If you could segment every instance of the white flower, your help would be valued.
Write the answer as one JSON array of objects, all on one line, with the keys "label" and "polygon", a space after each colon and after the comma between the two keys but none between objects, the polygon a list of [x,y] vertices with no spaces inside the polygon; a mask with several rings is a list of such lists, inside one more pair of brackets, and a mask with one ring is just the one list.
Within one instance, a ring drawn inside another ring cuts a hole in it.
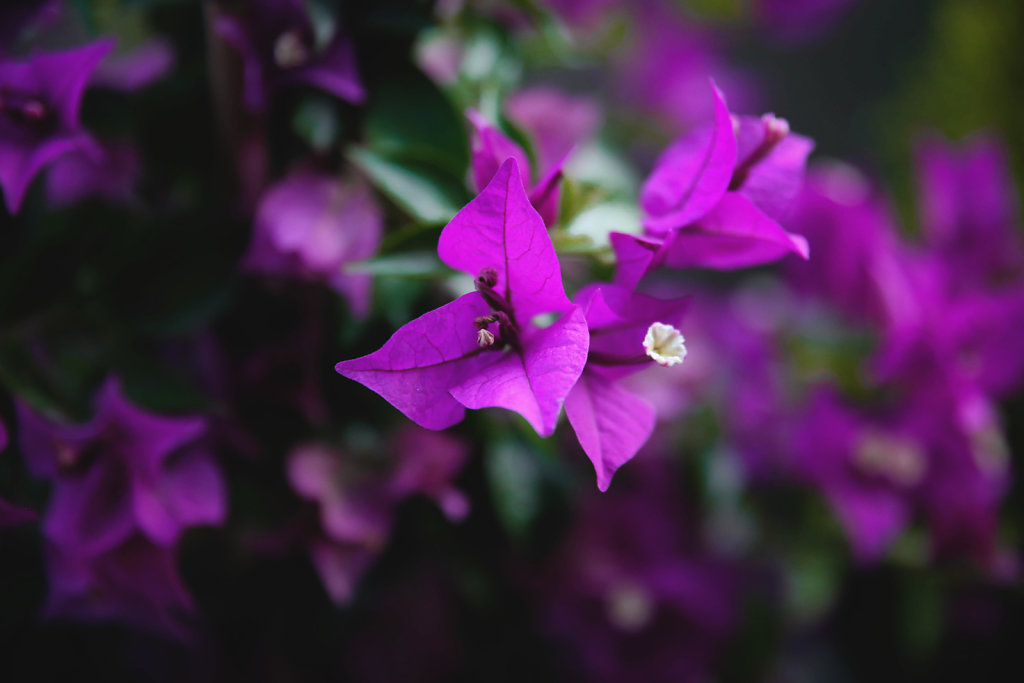
[{"label": "white flower", "polygon": [[656,321],[649,328],[644,339],[643,344],[646,354],[662,366],[669,367],[682,363],[687,353],[684,337],[676,328]]}]

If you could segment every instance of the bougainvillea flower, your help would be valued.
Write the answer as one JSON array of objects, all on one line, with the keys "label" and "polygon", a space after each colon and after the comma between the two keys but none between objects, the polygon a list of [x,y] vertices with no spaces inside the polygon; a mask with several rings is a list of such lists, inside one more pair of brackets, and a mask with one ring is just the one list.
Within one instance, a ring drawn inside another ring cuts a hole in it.
[{"label": "bougainvillea flower", "polygon": [[691,224],[709,212],[717,204],[729,187],[737,161],[737,144],[732,119],[722,93],[713,83],[711,87],[714,103],[713,124],[700,127],[669,146],[660,156],[641,190],[640,204],[648,217],[644,222],[645,228],[652,233],[661,234]]},{"label": "bougainvillea flower", "polygon": [[319,46],[313,24],[304,3],[300,0],[253,0],[247,3],[242,16],[219,16],[215,23],[215,30],[220,37],[240,53],[244,62],[244,100],[247,107],[255,112],[265,109],[271,90],[292,85],[305,85],[318,88],[339,98],[357,104],[365,100],[365,91],[357,73],[354,46],[346,34],[339,30],[327,44]]},{"label": "bougainvillea flower", "polygon": [[942,254],[949,267],[956,270],[962,279],[979,285],[991,282],[997,283],[1024,271],[1024,243],[1021,239],[1017,200],[1004,147],[993,137],[977,137],[957,149],[938,137],[930,137],[918,144],[916,159],[922,232],[928,247]]},{"label": "bougainvillea flower", "polygon": [[472,167],[474,182],[478,192],[488,185],[506,159],[515,158],[523,186],[532,188],[529,192],[529,200],[540,215],[545,224],[550,227],[557,221],[562,171],[566,158],[562,157],[541,176],[536,184],[531,184],[531,167],[528,156],[522,148],[489,122],[478,111],[470,110],[466,113],[474,128],[472,148]]},{"label": "bougainvillea flower", "polygon": [[564,649],[575,670],[583,672],[582,678],[589,681],[700,681],[708,678],[735,628],[742,587],[737,568],[700,545],[692,518],[681,502],[686,499],[671,484],[679,479],[661,458],[653,457],[638,461],[627,479],[610,492],[584,501],[553,566],[546,572],[537,571],[543,622],[540,627]]},{"label": "bougainvillea flower", "polygon": [[798,291],[809,297],[825,300],[853,320],[882,325],[889,319],[911,313],[914,308],[908,282],[900,262],[899,230],[889,204],[862,174],[850,166],[835,164],[814,168],[787,216],[787,225],[806,238],[816,258],[805,261],[789,260],[786,264],[787,279]]},{"label": "bougainvillea flower", "polygon": [[194,609],[194,604],[179,574],[174,550],[154,543],[137,534],[112,548],[98,553],[80,553],[52,544],[47,547],[47,572],[50,586],[44,616],[51,619],[67,619],[93,621],[117,621],[158,633],[183,639],[187,637],[185,619]]},{"label": "bougainvillea flower", "polygon": [[17,212],[31,181],[46,166],[62,156],[92,144],[89,136],[81,128],[79,116],[84,91],[94,69],[113,47],[113,41],[101,40],[89,45],[68,51],[38,54],[24,61],[14,61],[0,57],[0,181],[8,211]]},{"label": "bougainvillea flower", "polygon": [[80,556],[97,554],[112,549],[139,531],[155,544],[173,546],[186,526],[222,523],[226,513],[225,492],[221,476],[208,452],[197,442],[206,430],[205,421],[198,417],[170,417],[148,413],[126,399],[117,380],[109,380],[97,396],[95,417],[89,423],[66,425],[44,418],[25,406],[19,405],[21,446],[28,466],[35,476],[50,479],[54,485],[50,506],[43,523],[45,536],[65,552]]},{"label": "bougainvillea flower", "polygon": [[712,124],[695,130],[666,149],[641,190],[641,205],[648,217],[643,222],[647,235],[637,239],[613,238],[613,245],[630,252],[623,255],[633,268],[637,266],[638,247],[651,252],[648,270],[661,266],[733,269],[768,263],[791,253],[808,258],[808,245],[801,236],[788,233],[778,222],[802,184],[804,164],[813,144],[807,139],[790,133],[788,123],[769,114],[759,118],[730,116],[723,94],[712,84],[714,115]]},{"label": "bougainvillea flower", "polygon": [[[587,357],[588,335],[583,311],[567,299],[562,283],[560,264],[543,222],[528,199],[514,158],[503,163],[487,187],[454,217],[441,233],[437,253],[445,264],[474,276],[477,290],[416,319],[399,329],[378,351],[361,358],[338,363],[335,370],[375,391],[417,424],[432,429],[444,429],[462,420],[466,408],[502,407],[520,413],[542,437],[553,433],[562,403],[582,372]],[[534,318],[553,312],[561,316],[546,328],[534,324]]]},{"label": "bougainvillea flower", "polygon": [[808,406],[800,412],[799,423],[792,431],[791,451],[796,471],[819,490],[829,502],[847,535],[855,557],[862,562],[877,562],[908,524],[913,507],[913,497],[928,473],[929,462],[927,452],[913,434],[871,420],[847,406],[831,387],[820,387],[815,392]]},{"label": "bougainvillea flower", "polygon": [[335,602],[344,603],[351,599],[360,578],[382,551],[388,540],[398,505],[409,496],[420,494],[432,497],[450,520],[461,520],[469,511],[467,498],[451,484],[469,455],[464,443],[451,437],[409,426],[383,447],[374,448],[373,453],[346,452],[321,444],[308,444],[293,449],[288,460],[288,475],[292,488],[303,498],[316,503],[319,513],[320,529],[308,542],[309,553],[327,592]]},{"label": "bougainvillea flower", "polygon": [[1010,488],[1010,454],[995,407],[989,399],[969,386],[952,386],[947,394],[926,386],[912,396],[919,433],[928,446],[933,465],[922,488],[922,506],[932,532],[933,550],[938,557],[967,557],[990,569],[996,569],[999,553],[997,537],[999,524],[999,507]]},{"label": "bougainvillea flower", "polygon": [[369,305],[371,278],[368,274],[347,273],[345,264],[374,256],[378,248],[383,228],[383,215],[368,187],[356,178],[341,178],[298,170],[268,189],[257,206],[252,243],[245,258],[245,266],[251,270],[270,274],[287,275],[323,282],[347,298],[352,309],[359,315],[365,314]]},{"label": "bougainvillea flower", "polygon": [[655,421],[655,410],[647,401],[619,383],[618,379],[648,367],[652,363],[670,367],[681,363],[686,354],[683,337],[676,328],[688,305],[688,299],[662,300],[638,294],[614,285],[594,285],[581,291],[576,300],[584,310],[590,334],[590,344],[587,363],[580,378],[567,397],[565,404],[566,413],[583,449],[594,465],[599,489],[606,490],[616,470],[635,455],[652,434]]},{"label": "bougainvillea flower", "polygon": [[872,372],[877,381],[904,382],[911,386],[965,382],[990,394],[1003,395],[1014,390],[1024,379],[1024,358],[1020,352],[1024,339],[1024,287],[1006,285],[994,291],[976,280],[965,279],[962,271],[942,255],[904,249],[895,253],[894,275],[887,279],[901,288],[885,300],[890,307],[880,331],[880,343],[872,362]]}]

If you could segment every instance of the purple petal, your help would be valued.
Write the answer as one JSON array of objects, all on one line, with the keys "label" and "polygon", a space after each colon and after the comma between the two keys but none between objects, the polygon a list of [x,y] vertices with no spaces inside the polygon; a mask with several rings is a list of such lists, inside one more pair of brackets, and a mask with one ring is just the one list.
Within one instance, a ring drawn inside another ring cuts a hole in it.
[{"label": "purple petal", "polygon": [[105,60],[98,67],[91,81],[93,86],[128,92],[133,92],[142,89],[166,76],[175,66],[176,56],[172,43],[166,39],[157,37],[151,39],[126,53],[113,55]]},{"label": "purple petal", "polygon": [[134,147],[127,143],[110,143],[94,149],[86,148],[77,150],[58,159],[47,174],[46,183],[46,197],[53,205],[66,205],[75,203],[90,197],[99,197],[113,203],[128,205],[136,200],[135,185],[140,173],[140,158]]},{"label": "purple petal", "polygon": [[64,155],[80,150],[89,145],[89,137],[84,133],[75,133],[45,140],[39,145],[30,147],[21,142],[9,144],[5,141],[0,141],[0,184],[3,188],[5,203],[10,214],[17,213],[32,181],[39,172],[49,164]]},{"label": "purple petal", "polygon": [[334,450],[320,444],[308,444],[299,446],[292,450],[287,459],[287,476],[292,489],[301,497],[307,500],[321,502],[337,496],[339,490],[341,471],[339,454]]},{"label": "purple petal", "polygon": [[662,240],[623,233],[611,233],[609,239],[616,257],[615,283],[627,289],[634,289],[647,273],[657,267],[660,263]]},{"label": "purple petal", "polygon": [[281,79],[282,83],[304,84],[316,87],[337,97],[354,104],[360,104],[366,100],[366,92],[357,72],[355,50],[349,38],[343,34],[338,34],[327,48],[325,52],[315,63],[286,72]]},{"label": "purple petal", "polygon": [[56,482],[43,526],[45,537],[64,548],[90,555],[108,551],[128,539],[137,529],[130,500],[130,475],[124,465],[113,458],[99,456],[84,474],[72,477],[62,477]]},{"label": "purple petal", "polygon": [[525,418],[542,437],[553,433],[564,399],[578,379],[586,362],[588,346],[588,333],[582,308],[574,307],[571,311],[549,327],[535,331],[523,340],[523,350],[521,354],[511,350],[504,353],[500,361],[478,370],[450,389],[452,396],[467,408],[501,407],[517,412]]},{"label": "purple petal", "polygon": [[37,83],[29,91],[44,92],[51,106],[55,107],[59,116],[61,125],[71,130],[79,127],[79,113],[84,92],[94,71],[100,63],[114,47],[115,43],[114,39],[102,39],[76,49],[38,55],[29,61]]},{"label": "purple petal", "polygon": [[[750,165],[738,187],[734,178],[732,188],[749,199],[768,216],[777,220],[781,219],[799,191],[803,183],[807,157],[813,149],[815,143],[807,137],[788,132],[781,140],[774,144],[766,155]],[[767,130],[763,119],[759,117],[740,116],[737,137],[737,167],[741,166],[755,153],[765,140]]]},{"label": "purple petal", "polygon": [[715,107],[713,126],[699,129],[672,144],[659,158],[652,173],[641,188],[641,206],[648,215],[644,226],[654,232],[661,233],[693,223],[713,208],[728,188],[737,158],[737,150],[732,121],[721,91],[711,83]]},{"label": "purple petal", "polygon": [[588,140],[594,135],[600,125],[601,113],[597,105],[589,99],[571,96],[551,87],[536,87],[520,91],[510,96],[505,103],[509,118],[529,133],[534,142],[538,165],[542,169],[553,169],[570,154],[575,146]]},{"label": "purple petal", "polygon": [[531,167],[527,156],[520,146],[507,137],[476,110],[470,109],[465,112],[474,129],[472,152],[472,165],[474,181],[477,191],[481,192],[492,180],[502,164],[509,158],[516,159],[524,186],[529,186],[531,182]]},{"label": "purple petal", "polygon": [[235,17],[227,16],[217,16],[214,20],[213,27],[214,31],[221,39],[241,56],[243,60],[243,95],[245,106],[252,111],[261,111],[266,105],[267,95],[263,82],[263,70],[257,49],[250,39],[243,23]]},{"label": "purple petal", "polygon": [[245,267],[260,272],[289,275],[325,282],[348,299],[353,311],[360,316],[368,310],[371,281],[370,275],[347,273],[344,268],[347,263],[367,258],[376,253],[383,228],[383,216],[369,188],[363,182],[353,179],[348,180],[298,170],[269,189],[260,200],[255,221],[253,240],[245,258]]},{"label": "purple petal", "polygon": [[199,525],[216,525],[222,523],[226,516],[226,494],[220,473],[209,454],[200,448],[196,448],[176,458],[176,462],[164,469],[159,479],[154,482],[135,481],[132,489],[134,511],[142,531],[157,545],[171,545],[177,541],[185,527]]},{"label": "purple petal", "polygon": [[159,477],[165,462],[175,451],[193,442],[206,432],[206,422],[203,418],[195,416],[172,417],[148,412],[131,402],[124,394],[119,380],[112,378],[105,383],[100,392],[97,409],[97,421],[109,425],[115,425],[123,433],[125,456],[130,460],[133,470],[154,481]]},{"label": "purple petal", "polygon": [[593,464],[596,472],[598,488],[603,492],[607,489],[614,474],[620,466],[631,459],[648,439],[653,431],[655,420],[655,411],[649,403],[622,387],[616,382],[605,378],[599,372],[589,369],[584,372],[565,400],[566,413],[583,449]]},{"label": "purple petal", "polygon": [[571,305],[564,292],[559,261],[542,219],[529,202],[519,176],[516,160],[509,159],[504,162],[487,187],[458,213],[443,230],[439,238],[438,253],[442,261],[452,268],[463,271],[475,277],[486,267],[497,271],[496,291],[501,293],[524,322],[541,313],[568,311]]},{"label": "purple petal", "polygon": [[568,154],[547,173],[529,193],[529,200],[540,215],[546,226],[553,226],[557,223],[560,198],[560,188],[563,175],[563,168],[568,156]]},{"label": "purple petal", "polygon": [[363,357],[338,363],[335,368],[337,372],[364,385],[377,393],[416,423],[428,429],[444,429],[461,421],[466,410],[449,393],[448,389],[482,366],[497,360],[498,352],[480,348],[477,343],[477,331],[474,325],[475,318],[490,314],[490,308],[479,293],[474,292],[463,296],[451,303],[425,314],[401,327],[378,351]]},{"label": "purple petal", "polygon": [[312,544],[310,548],[311,559],[325,589],[333,602],[337,604],[347,604],[354,596],[357,583],[376,558],[376,552],[372,549],[364,546],[319,541]]},{"label": "purple petal", "polygon": [[33,510],[12,504],[0,498],[0,529],[7,527],[15,526],[36,520],[37,516]]},{"label": "purple petal", "polygon": [[673,233],[665,244],[665,264],[674,267],[699,267],[728,270],[769,263],[794,252],[806,260],[809,255],[806,241],[802,237],[786,232],[781,226],[758,209],[748,199],[737,193],[726,194],[712,212],[703,218],[698,225]]},{"label": "purple petal", "polygon": [[82,555],[54,545],[46,549],[50,591],[44,613],[45,618],[65,618],[91,620],[120,620],[136,626],[157,631],[183,639],[188,634],[180,617],[194,610],[194,605],[177,571],[176,555],[173,550],[152,545],[139,535],[115,549],[97,556]]},{"label": "purple petal", "polygon": [[827,495],[848,536],[855,555],[860,562],[871,563],[879,561],[907,524],[909,520],[908,503],[893,492],[885,489],[852,486],[838,488]]}]

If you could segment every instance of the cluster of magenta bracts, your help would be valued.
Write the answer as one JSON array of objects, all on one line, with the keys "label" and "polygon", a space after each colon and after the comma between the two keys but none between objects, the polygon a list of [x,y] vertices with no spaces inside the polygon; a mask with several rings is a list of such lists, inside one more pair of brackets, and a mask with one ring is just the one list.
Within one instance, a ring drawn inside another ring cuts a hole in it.
[{"label": "cluster of magenta bracts", "polygon": [[[375,354],[337,364],[337,371],[375,390],[419,425],[440,430],[461,421],[466,408],[501,407],[519,412],[542,437],[553,433],[561,406],[597,472],[599,488],[606,489],[616,469],[635,455],[654,429],[654,408],[644,399],[623,386],[621,380],[653,361],[668,367],[682,362],[685,350],[678,326],[688,299],[659,300],[634,291],[646,274],[662,266],[731,269],[772,262],[792,252],[807,258],[807,243],[778,224],[800,186],[811,142],[789,131],[786,122],[771,115],[757,118],[731,116],[720,90],[711,86],[716,110],[713,124],[688,134],[665,151],[644,187],[641,202],[647,214],[645,235],[612,234],[611,241],[618,255],[616,284],[586,284],[570,302],[563,289],[561,268],[542,216],[558,193],[542,180],[541,191],[527,194],[518,160],[526,156],[517,145],[471,111],[476,137],[473,160],[475,182],[486,187],[442,230],[437,251],[444,264],[475,277],[476,291],[406,325]],[[548,327],[538,327],[532,320],[551,313],[559,317]],[[562,165],[560,161],[545,177],[558,180]],[[488,327],[497,324],[497,336]]]},{"label": "cluster of magenta bracts", "polygon": [[[1024,256],[1007,172],[995,143],[975,142],[960,153],[934,142],[922,152],[922,242],[903,240],[875,188],[844,166],[803,171],[814,144],[775,115],[745,116],[731,112],[722,91],[706,78],[712,50],[696,61],[659,2],[642,2],[629,9],[651,37],[620,66],[622,89],[686,131],[659,156],[639,193],[642,232],[610,234],[614,282],[570,281],[570,298],[550,230],[558,224],[563,174],[575,147],[595,135],[601,118],[592,102],[548,88],[525,89],[506,98],[505,112],[533,141],[533,156],[476,109],[466,112],[472,151],[471,181],[477,194],[440,232],[436,254],[445,265],[472,278],[474,289],[400,327],[376,352],[336,364],[337,372],[378,393],[416,424],[385,443],[387,467],[362,466],[359,445],[309,441],[289,451],[286,475],[295,494],[316,508],[316,523],[282,539],[306,548],[331,599],[344,604],[388,540],[397,507],[410,495],[427,495],[454,521],[469,514],[467,499],[451,484],[470,451],[457,435],[433,433],[461,423],[468,409],[501,408],[520,414],[542,438],[554,435],[562,409],[604,492],[618,469],[641,452],[665,448],[660,435],[695,402],[714,403],[751,483],[797,480],[821,492],[835,511],[859,560],[877,561],[917,516],[933,531],[936,553],[971,557],[996,572],[1012,570],[996,540],[997,510],[1010,477],[994,402],[1020,386],[1024,368]],[[204,418],[153,415],[125,397],[117,380],[109,379],[97,395],[94,418],[76,425],[18,403],[18,439],[30,471],[53,486],[40,526],[47,545],[51,616],[119,619],[172,631],[192,604],[175,567],[175,549],[184,529],[226,520],[226,484],[207,442]],[[638,463],[628,492],[589,500],[547,585],[550,630],[558,637],[595,642],[606,636],[580,616],[599,602],[624,633],[644,629],[660,606],[673,633],[699,632],[686,666],[702,670],[735,616],[729,588],[740,578],[693,543],[665,548],[659,540],[688,527],[673,510],[674,491],[661,480],[664,463],[657,455]],[[48,166],[45,192],[52,203],[70,203],[87,196],[132,203],[137,153],[115,141],[99,142],[79,125],[79,110],[86,87],[141,89],[174,62],[159,50],[118,56],[103,39],[78,49],[17,59],[0,56],[0,182],[8,210],[18,212],[32,180]],[[370,316],[372,276],[347,267],[379,253],[386,214],[369,183],[350,169],[340,177],[301,164],[259,192],[251,241],[239,268],[251,273],[320,283],[345,298],[354,316]],[[251,113],[264,113],[276,92],[301,84],[357,105],[367,99],[345,31],[319,38],[298,3],[259,0],[245,14],[216,16],[213,30],[243,61],[242,102]],[[802,368],[786,351],[824,328],[871,334],[877,348],[861,365],[878,402],[855,403],[862,389]],[[767,292],[680,291],[664,274],[679,269],[739,270],[785,260],[783,283]],[[612,3],[550,2],[571,21],[587,21]],[[0,524],[27,524],[36,514],[0,500]],[[757,2],[768,22],[787,15],[780,2]],[[622,673],[596,655],[594,669],[616,681]],[[825,18],[848,2],[809,3]],[[677,67],[649,81],[667,63]],[[737,78],[737,100],[748,96]]]}]

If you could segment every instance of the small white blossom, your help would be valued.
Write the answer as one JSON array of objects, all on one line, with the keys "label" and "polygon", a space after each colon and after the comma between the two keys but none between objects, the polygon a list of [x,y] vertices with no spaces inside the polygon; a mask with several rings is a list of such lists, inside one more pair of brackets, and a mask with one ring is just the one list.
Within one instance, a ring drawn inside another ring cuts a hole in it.
[{"label": "small white blossom", "polygon": [[670,367],[681,363],[685,357],[687,352],[683,335],[676,328],[656,321],[649,328],[644,339],[643,344],[646,354],[662,366]]}]

